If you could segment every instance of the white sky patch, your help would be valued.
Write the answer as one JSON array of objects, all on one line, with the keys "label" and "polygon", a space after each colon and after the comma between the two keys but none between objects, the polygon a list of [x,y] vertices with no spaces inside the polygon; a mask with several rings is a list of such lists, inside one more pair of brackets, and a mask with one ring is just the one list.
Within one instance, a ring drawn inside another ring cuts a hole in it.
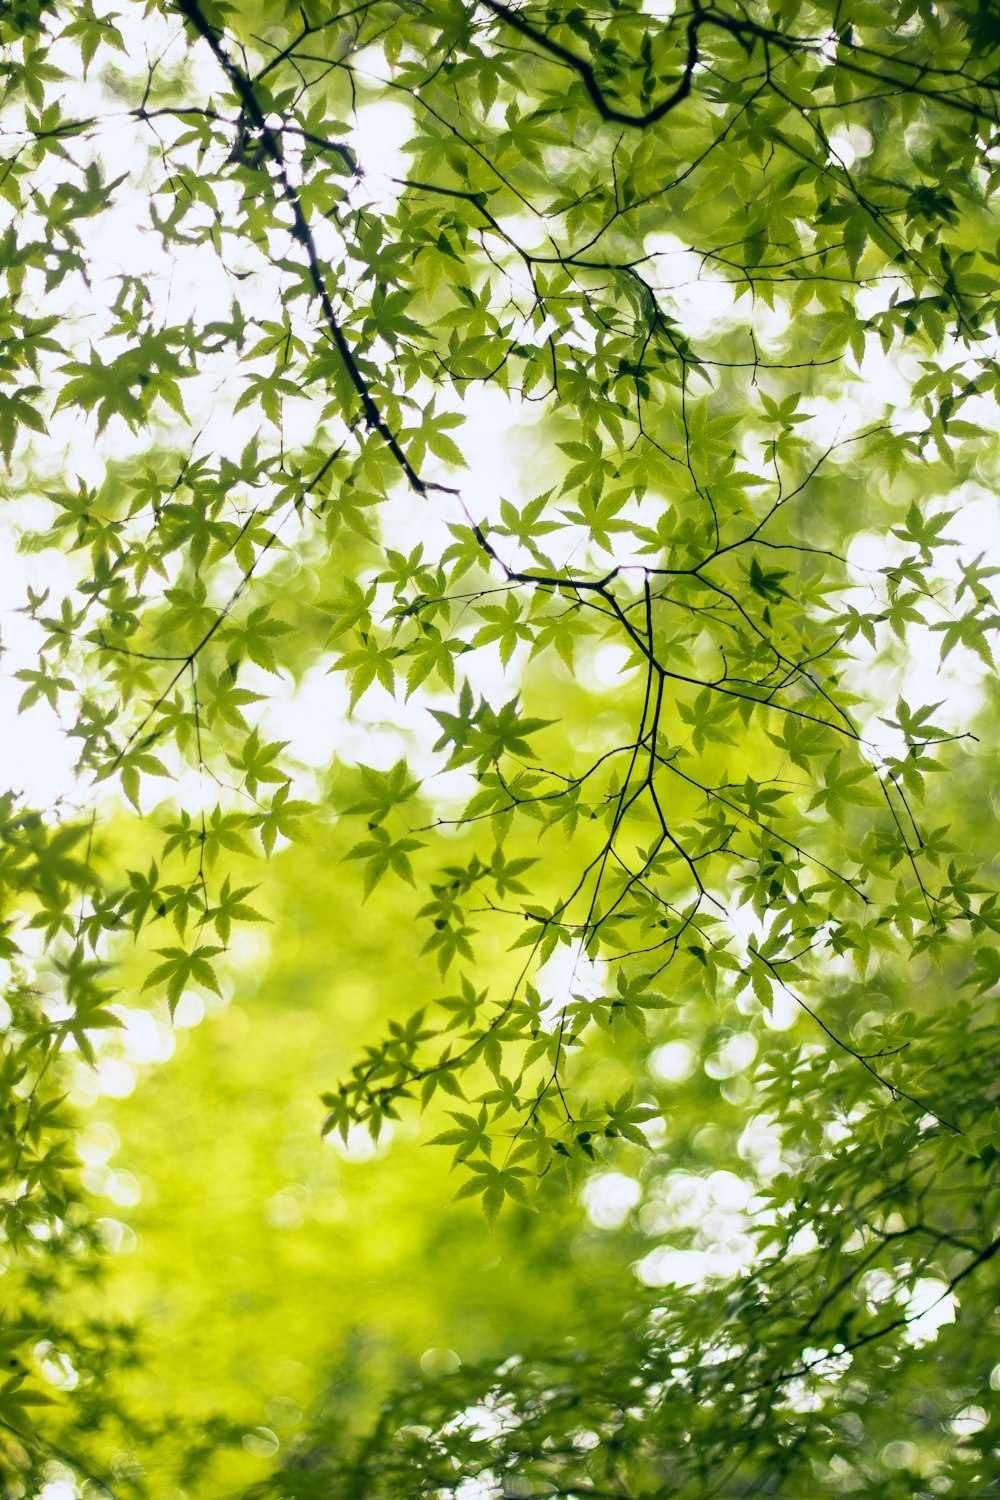
[{"label": "white sky patch", "polygon": [[[407,699],[402,683],[391,696],[381,684],[374,683],[351,711],[348,677],[319,664],[308,671],[297,685],[289,678],[266,677],[267,702],[260,706],[260,717],[268,736],[289,742],[284,756],[306,774],[300,791],[318,795],[320,779],[335,757],[344,763],[385,770],[405,758],[413,775],[423,783],[425,796],[441,811],[453,812],[471,798],[478,784],[472,767],[445,768],[446,756],[434,748],[442,731],[431,711],[435,706],[454,711],[453,694],[444,688],[431,692],[422,690]],[[461,658],[458,679],[467,678],[477,700],[480,696],[496,708],[517,694],[526,647],[503,666],[497,649],[482,649]],[[184,806],[199,806],[204,789],[196,772],[190,772],[172,790],[183,793]]]},{"label": "white sky patch", "polygon": [[906,1308],[907,1316],[911,1319],[904,1331],[904,1338],[917,1347],[933,1341],[941,1327],[955,1319],[959,1301],[949,1292],[945,1283],[935,1278],[925,1277],[915,1283]]},{"label": "white sky patch", "polygon": [[668,315],[675,316],[686,334],[695,339],[723,331],[743,316],[742,310],[738,311],[735,278],[691,250],[675,235],[668,233],[653,233],[646,236],[644,247],[647,254],[655,257],[655,287],[662,307]]},{"label": "white sky patch", "polygon": [[571,947],[559,947],[533,978],[533,982],[546,1008],[545,1018],[548,1025],[555,1025],[564,1007],[577,995],[593,998],[603,993],[604,987],[598,964],[582,952],[578,944]]},{"label": "white sky patch", "polygon": [[753,1118],[743,1130],[737,1146],[738,1155],[751,1165],[756,1178],[768,1184],[783,1167],[781,1152],[781,1132],[773,1122],[765,1116],[758,1115]]},{"label": "white sky patch", "polygon": [[953,1432],[960,1437],[972,1436],[986,1426],[989,1420],[989,1416],[985,1408],[976,1404],[972,1404],[961,1410],[948,1424]]},{"label": "white sky patch", "polygon": [[605,1230],[614,1230],[624,1223],[632,1209],[637,1205],[641,1197],[641,1185],[633,1178],[618,1172],[595,1174],[586,1183],[581,1193],[581,1198],[590,1221],[595,1227]]},{"label": "white sky patch", "polygon": [[753,1264],[753,1242],[746,1238],[745,1244],[721,1245],[706,1249],[680,1249],[665,1245],[657,1247],[635,1264],[636,1277],[645,1285],[651,1287],[691,1287],[704,1285],[711,1280],[732,1278]]},{"label": "white sky patch", "polygon": [[139,1065],[165,1062],[174,1054],[175,1040],[171,1027],[148,1011],[140,1008],[112,1007],[123,1021],[123,1029],[118,1034],[118,1039],[128,1061]]},{"label": "white sky patch", "polygon": [[466,1476],[460,1480],[455,1491],[456,1500],[494,1500],[499,1492],[496,1477],[491,1472],[487,1471],[474,1476]]},{"label": "white sky patch", "polygon": [[[30,806],[48,808],[61,797],[74,792],[75,743],[67,738],[56,714],[42,702],[19,716],[17,709],[26,684],[15,680],[14,673],[20,666],[37,667],[37,655],[34,651],[18,652],[8,633],[4,632],[5,649],[0,668],[0,724],[4,725],[0,739],[0,790],[11,790],[22,795]],[[10,576],[4,572],[0,577],[5,584]]]},{"label": "white sky patch", "polygon": [[92,1168],[106,1165],[118,1152],[120,1144],[118,1135],[110,1125],[102,1121],[94,1121],[89,1123],[75,1141],[74,1148],[82,1163]]},{"label": "white sky patch", "polygon": [[61,1478],[48,1481],[39,1492],[42,1500],[77,1500],[81,1492],[71,1478]]},{"label": "white sky patch", "polygon": [[343,1160],[353,1163],[365,1162],[384,1154],[390,1147],[393,1136],[393,1128],[390,1122],[384,1120],[377,1142],[373,1140],[367,1129],[358,1123],[349,1125],[345,1141],[337,1130],[323,1137],[326,1141]]},{"label": "white sky patch", "polygon": [[628,647],[614,642],[607,642],[599,646],[588,661],[584,663],[581,675],[585,681],[590,677],[598,688],[620,688],[624,683],[638,668],[635,658],[635,652]]},{"label": "white sky patch", "polygon": [[205,1015],[205,1005],[200,995],[193,991],[185,991],[181,995],[174,1009],[173,1022],[174,1028],[192,1028],[201,1023]]},{"label": "white sky patch", "polygon": [[805,408],[810,410],[810,421],[802,426],[810,440],[823,450],[833,446],[871,426],[872,410],[872,378],[854,384],[838,383],[827,397],[810,398]]},{"label": "white sky patch", "polygon": [[707,1180],[712,1204],[725,1211],[740,1211],[746,1209],[754,1192],[753,1184],[729,1170],[721,1169],[710,1173]]},{"label": "white sky patch", "polygon": [[755,304],[753,312],[753,328],[757,343],[767,349],[771,349],[780,343],[792,324],[792,315],[786,304],[779,300],[773,308],[768,308],[762,301]]},{"label": "white sky patch", "polygon": [[[750,947],[760,948],[766,940],[767,929],[752,907],[734,900],[727,904],[727,920],[729,928],[744,958],[749,959]],[[765,1025],[771,1030],[782,1031],[789,1029],[799,1017],[801,1010],[791,993],[776,981],[772,987],[772,1004],[762,1010]]]},{"label": "white sky patch", "polygon": [[380,212],[389,212],[402,191],[399,180],[407,178],[411,160],[402,148],[413,135],[414,127],[413,116],[404,104],[392,98],[361,104],[357,110],[355,121],[347,142],[355,152],[364,177],[351,188],[350,199],[353,208],[368,207]]},{"label": "white sky patch", "polygon": [[[959,644],[942,660],[942,633],[929,627],[947,623],[972,605],[970,594],[954,608],[947,604],[927,608],[928,626],[908,625],[905,650],[889,657],[857,637],[852,644],[853,659],[846,669],[850,683],[867,701],[881,704],[862,725],[864,735],[885,753],[898,754],[906,747],[901,735],[882,723],[882,717],[893,718],[896,699],[901,695],[911,708],[940,703],[933,722],[953,733],[963,733],[982,704],[985,680],[991,673],[986,663]],[[954,586],[960,581],[962,569],[982,554],[984,566],[1000,566],[1000,511],[995,496],[974,484],[924,504],[927,515],[956,511],[944,533],[957,545],[940,549],[935,556],[935,576]],[[886,599],[886,585],[880,571],[914,552],[912,546],[895,537],[865,531],[854,537],[846,554],[857,581],[855,607],[870,609],[875,602]]]},{"label": "white sky patch", "polygon": [[687,1245],[659,1244],[632,1267],[638,1279],[648,1286],[699,1286],[717,1278],[732,1278],[750,1269],[756,1254],[751,1217],[757,1205],[755,1181],[723,1168],[705,1176],[679,1171],[669,1173],[655,1184],[641,1215],[642,1230],[651,1235],[681,1236],[694,1242]]},{"label": "white sky patch", "polygon": [[650,1055],[649,1066],[652,1076],[662,1082],[672,1083],[681,1082],[691,1075],[695,1062],[694,1050],[685,1041],[669,1041],[658,1048]]},{"label": "white sky patch", "polygon": [[135,1086],[135,1072],[122,1058],[107,1056],[99,1058],[95,1069],[79,1073],[72,1091],[73,1102],[79,1105],[95,1102],[100,1095],[116,1098],[127,1098],[133,1093]]},{"label": "white sky patch", "polygon": [[6,501],[4,518],[0,523],[0,633],[0,726],[0,792],[10,789],[23,793],[30,805],[46,807],[75,790],[76,746],[66,735],[67,726],[43,699],[19,716],[17,709],[28,684],[16,678],[17,671],[37,669],[42,632],[23,612],[29,586],[38,593],[51,586],[54,595],[70,586],[72,573],[68,560],[55,553],[26,556],[18,553],[16,533],[9,514],[32,509]]},{"label": "white sky patch", "polygon": [[735,1033],[725,1041],[716,1054],[705,1061],[704,1070],[708,1076],[718,1079],[730,1078],[749,1069],[757,1053],[758,1047],[756,1039],[749,1033]]},{"label": "white sky patch", "polygon": [[[537,413],[526,403],[494,386],[473,383],[462,393],[437,389],[429,385],[415,391],[417,402],[435,403],[437,413],[461,414],[462,427],[450,430],[465,460],[459,475],[429,454],[426,466],[427,476],[459,489],[469,513],[477,523],[499,524],[501,501],[509,500],[518,508],[543,488],[528,472],[533,448],[532,426],[539,420]],[[426,557],[434,558],[453,540],[448,525],[465,524],[465,514],[458,500],[440,494],[432,499],[416,495],[402,484],[392,491],[390,543],[395,550],[407,553],[421,543]],[[516,568],[527,560],[515,541],[496,538],[497,551],[508,565]],[[498,569],[493,577],[498,589],[504,583]]]},{"label": "white sky patch", "polygon": [[872,151],[873,141],[869,132],[860,126],[855,125],[836,131],[829,136],[830,151],[829,160],[848,170],[860,159],[867,157]]},{"label": "white sky patch", "polygon": [[[515,244],[528,251],[537,251],[551,243],[545,220],[537,215],[523,211],[509,214],[498,220],[507,235]],[[521,265],[526,278],[525,288],[531,287],[527,269],[519,259],[515,257],[517,263]]]}]

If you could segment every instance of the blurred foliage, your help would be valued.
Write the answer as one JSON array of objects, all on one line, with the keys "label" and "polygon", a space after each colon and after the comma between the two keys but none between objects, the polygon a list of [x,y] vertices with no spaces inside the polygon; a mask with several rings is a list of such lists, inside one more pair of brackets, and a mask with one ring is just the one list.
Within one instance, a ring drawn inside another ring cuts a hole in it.
[{"label": "blurred foliage", "polygon": [[86,0],[1,5],[0,439],[7,508],[24,560],[20,710],[76,742],[77,782],[46,809],[11,791],[0,798],[3,1170],[0,1467],[8,1496],[385,1496],[985,1496],[998,1475],[995,1272],[1000,1250],[996,869],[992,850],[996,516],[998,16],[994,0],[574,6],[372,0],[348,7],[186,0],[115,11]]}]

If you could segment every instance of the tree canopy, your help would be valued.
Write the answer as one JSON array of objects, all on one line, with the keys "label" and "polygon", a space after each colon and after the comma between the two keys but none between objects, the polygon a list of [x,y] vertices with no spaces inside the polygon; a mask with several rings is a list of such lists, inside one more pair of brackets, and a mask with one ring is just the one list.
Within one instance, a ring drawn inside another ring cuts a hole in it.
[{"label": "tree canopy", "polygon": [[77,769],[49,805],[14,786],[0,796],[3,1159],[0,1473],[6,1496],[357,1496],[657,1498],[987,1495],[999,1472],[998,900],[993,839],[998,438],[1000,13],[994,1],[605,0],[605,4],[368,0],[355,4],[7,0],[0,8],[0,420],[6,534],[16,537],[5,658],[26,732],[67,737]]}]

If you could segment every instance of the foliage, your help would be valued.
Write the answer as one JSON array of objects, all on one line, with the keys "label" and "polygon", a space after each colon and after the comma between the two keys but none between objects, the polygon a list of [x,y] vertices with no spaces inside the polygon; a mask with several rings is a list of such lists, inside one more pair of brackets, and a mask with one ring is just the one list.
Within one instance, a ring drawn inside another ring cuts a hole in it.
[{"label": "foliage", "polygon": [[[87,1283],[99,1237],[66,1147],[63,1100],[79,1069],[111,1055],[129,1005],[226,997],[239,935],[276,912],[270,868],[319,881],[334,928],[382,932],[371,912],[390,902],[396,934],[371,940],[386,1016],[324,1084],[325,1131],[343,1141],[427,1114],[428,1131],[498,1236],[544,1236],[611,1167],[635,1171],[644,1197],[621,1241],[641,1283],[608,1260],[629,1296],[608,1358],[597,1310],[568,1350],[538,1316],[538,1338],[400,1394],[358,1443],[328,1414],[274,1476],[274,1494],[433,1494],[975,1493],[996,1475],[996,1426],[987,1409],[997,1229],[995,1056],[998,905],[983,834],[989,763],[971,734],[999,618],[980,532],[996,470],[998,17],[992,2],[565,6],[371,0],[350,8],[189,0],[113,13],[84,0],[4,5],[1,447],[23,552],[37,567],[27,604],[38,660],[19,668],[24,713],[53,712],[79,747],[77,792],[42,812],[11,793],[0,804],[9,1022],[3,1046],[6,1260],[23,1294],[1,1336],[37,1349],[41,1379],[16,1370],[0,1392],[13,1494],[36,1493],[54,1460],[100,1491],[144,1490],[141,1465],[121,1456],[168,1440],[171,1418],[129,1417],[108,1380],[124,1330],[44,1309],[57,1275]],[[70,1360],[81,1401],[52,1439],[41,1409],[46,1348]],[[365,161],[366,121],[389,100],[406,121],[405,159],[385,173]],[[290,728],[297,702],[347,726],[314,756]],[[698,1062],[697,1083],[669,1088],[664,1047]],[[932,1307],[955,1314],[927,1366]],[[703,1224],[677,1209],[684,1190],[714,1205]]]}]

